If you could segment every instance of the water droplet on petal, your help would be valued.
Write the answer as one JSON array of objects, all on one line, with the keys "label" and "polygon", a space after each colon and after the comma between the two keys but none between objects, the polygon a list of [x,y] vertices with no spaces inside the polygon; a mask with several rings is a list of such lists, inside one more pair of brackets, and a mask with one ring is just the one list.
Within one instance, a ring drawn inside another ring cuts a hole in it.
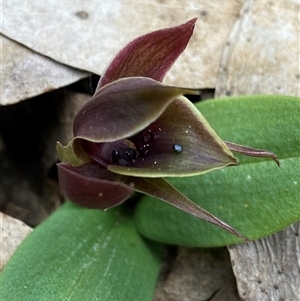
[{"label": "water droplet on petal", "polygon": [[172,147],[174,152],[179,153],[181,153],[183,150],[183,148],[181,144],[176,143],[172,145],[174,146]]}]

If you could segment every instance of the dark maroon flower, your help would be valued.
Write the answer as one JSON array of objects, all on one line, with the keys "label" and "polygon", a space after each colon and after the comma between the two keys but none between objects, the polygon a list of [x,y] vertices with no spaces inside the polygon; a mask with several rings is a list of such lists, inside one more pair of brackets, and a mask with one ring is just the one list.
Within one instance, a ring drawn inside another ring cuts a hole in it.
[{"label": "dark maroon flower", "polygon": [[135,190],[161,199],[193,215],[204,219],[236,235],[241,236],[237,231],[194,203],[169,184],[164,178],[196,175],[237,163],[229,148],[239,151],[238,146],[222,141],[195,107],[182,94],[198,94],[198,90],[166,86],[161,83],[166,73],[185,48],[192,34],[196,18],[186,23],[175,27],[155,31],[136,39],[123,48],[114,58],[101,77],[95,95],[81,109],[75,118],[73,127],[74,139],[65,147],[58,143],[57,149],[62,163],[58,164],[60,187],[68,199],[85,207],[107,209],[123,203]]}]

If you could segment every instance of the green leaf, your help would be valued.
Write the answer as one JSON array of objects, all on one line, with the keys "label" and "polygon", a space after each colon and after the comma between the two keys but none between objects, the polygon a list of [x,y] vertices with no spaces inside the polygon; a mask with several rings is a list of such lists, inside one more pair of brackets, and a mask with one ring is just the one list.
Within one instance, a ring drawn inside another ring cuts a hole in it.
[{"label": "green leaf", "polygon": [[33,231],[17,250],[5,268],[1,276],[1,294],[2,300],[20,300],[24,301],[43,300],[92,300],[114,301],[141,300],[152,300],[154,290],[159,268],[161,249],[160,245],[146,241],[137,233],[128,214],[122,209],[113,209],[106,212],[81,208],[72,204],[68,203],[63,206]]},{"label": "green leaf", "polygon": [[[242,165],[235,167],[229,167],[199,176],[187,178],[168,178],[171,184],[197,204],[235,228],[238,232],[251,239],[256,239],[278,231],[300,219],[300,200],[299,187],[300,183],[299,128],[300,99],[295,97],[275,96],[249,96],[213,100],[197,104],[197,107],[222,139],[234,142],[272,151],[278,156],[280,163],[280,169],[272,160],[238,156]],[[135,222],[139,231],[148,238],[167,243],[198,247],[219,246],[240,242],[241,240],[226,232],[202,220],[196,218],[153,198],[147,196],[138,204],[135,214]]]}]

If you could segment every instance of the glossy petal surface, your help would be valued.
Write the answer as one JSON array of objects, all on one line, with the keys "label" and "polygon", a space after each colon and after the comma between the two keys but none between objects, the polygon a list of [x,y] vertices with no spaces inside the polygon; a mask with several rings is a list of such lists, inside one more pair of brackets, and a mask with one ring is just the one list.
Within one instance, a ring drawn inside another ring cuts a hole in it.
[{"label": "glossy petal surface", "polygon": [[124,78],[107,85],[98,91],[90,101],[85,105],[81,109],[75,118],[73,129],[75,137],[80,138],[94,142],[109,142],[118,140],[132,136],[142,130],[157,119],[171,102],[174,101],[175,97],[186,93],[199,93],[197,90],[165,86],[158,82],[148,78],[136,77],[138,78]]},{"label": "glossy petal surface", "polygon": [[68,199],[77,204],[85,207],[92,208],[107,209],[118,205],[124,202],[133,192],[133,188],[118,182],[118,176],[102,168],[95,164],[87,164],[77,167],[75,167],[69,164],[59,163],[58,166],[58,173],[61,190]]},{"label": "glossy petal surface", "polygon": [[197,19],[195,18],[181,25],[155,31],[142,36],[135,39],[123,48],[112,60],[102,75],[98,85],[97,89],[115,80],[126,77],[138,76],[149,77],[158,81],[162,81],[165,75],[186,47],[192,35],[194,27]]},{"label": "glossy petal surface", "polygon": [[[127,166],[113,165],[109,165],[108,169],[115,173],[134,176],[148,177],[187,176],[199,174],[230,165],[236,165],[237,161],[221,139],[217,135],[194,105],[184,97],[180,97],[170,104],[161,116],[153,123],[137,136],[130,139],[135,143],[138,152],[142,153],[144,148],[148,151],[145,155],[137,158],[134,163],[128,164]],[[148,131],[150,131],[152,136],[148,139],[149,141],[142,143],[138,141],[145,139]],[[178,145],[182,147],[182,151],[177,153],[174,149],[174,145]]]}]

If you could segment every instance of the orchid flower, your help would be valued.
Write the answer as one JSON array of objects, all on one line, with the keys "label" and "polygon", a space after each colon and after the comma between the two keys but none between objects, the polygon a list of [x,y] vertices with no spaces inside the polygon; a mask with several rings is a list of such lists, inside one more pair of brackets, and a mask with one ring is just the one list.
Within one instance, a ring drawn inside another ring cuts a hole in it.
[{"label": "orchid flower", "polygon": [[83,106],[76,116],[73,125],[74,137],[67,146],[57,145],[57,150],[61,161],[58,165],[59,180],[62,191],[69,200],[85,207],[107,209],[121,204],[136,191],[156,197],[186,212],[216,225],[240,237],[244,237],[230,226],[191,201],[165,180],[166,177],[179,177],[196,175],[239,163],[230,151],[234,151],[250,155],[277,158],[272,153],[262,150],[258,150],[224,141],[216,134],[202,115],[188,99],[182,95],[199,93],[198,89],[193,89],[173,87],[161,84],[165,75],[186,47],[192,35],[196,19],[192,19],[185,24],[155,31],[137,38],[124,47],[114,58],[103,73],[93,97]]}]

